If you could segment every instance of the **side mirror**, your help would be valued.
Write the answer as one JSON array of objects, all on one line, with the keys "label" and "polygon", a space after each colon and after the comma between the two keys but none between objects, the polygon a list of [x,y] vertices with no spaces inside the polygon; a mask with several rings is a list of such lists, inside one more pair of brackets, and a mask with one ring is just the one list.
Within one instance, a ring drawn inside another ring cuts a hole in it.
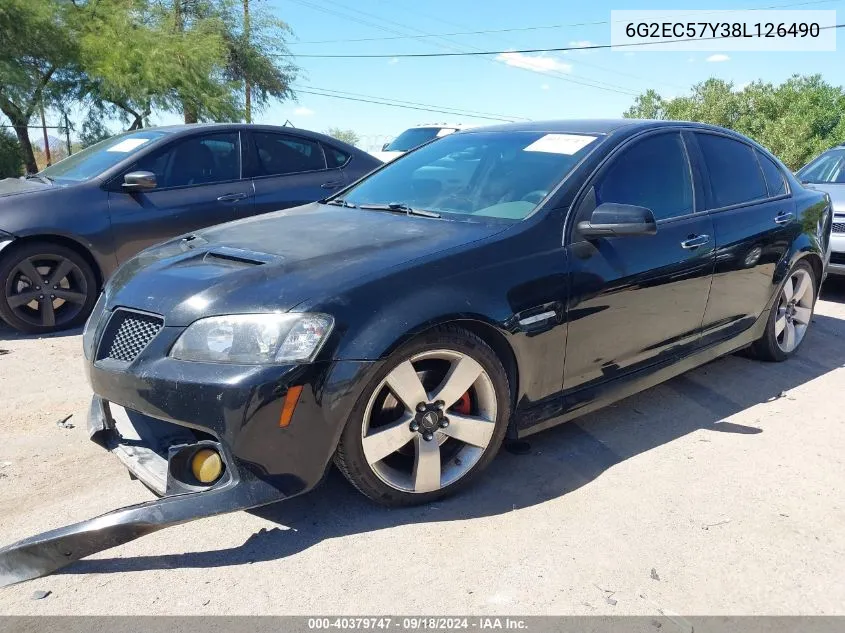
[{"label": "side mirror", "polygon": [[390,143],[389,142],[385,142],[382,146],[381,150],[383,151],[387,151],[387,149]]},{"label": "side mirror", "polygon": [[589,221],[582,221],[577,224],[577,229],[582,236],[587,237],[618,236],[653,235],[657,232],[656,222],[652,211],[647,208],[631,205],[612,203],[605,203],[598,206],[593,212]]},{"label": "side mirror", "polygon": [[148,171],[133,171],[124,175],[124,182],[122,186],[124,190],[135,191],[147,190],[154,189],[157,185],[156,175]]}]

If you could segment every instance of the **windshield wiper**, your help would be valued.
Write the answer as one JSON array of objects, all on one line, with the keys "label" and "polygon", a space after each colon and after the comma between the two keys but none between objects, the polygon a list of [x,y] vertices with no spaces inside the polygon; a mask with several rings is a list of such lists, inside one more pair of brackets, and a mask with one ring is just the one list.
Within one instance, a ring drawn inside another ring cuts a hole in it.
[{"label": "windshield wiper", "polygon": [[350,208],[357,208],[353,203],[348,202],[341,198],[335,198],[335,199],[324,201],[324,204],[328,204]]},{"label": "windshield wiper", "polygon": [[359,205],[361,209],[381,211],[401,212],[410,215],[432,218],[442,218],[441,214],[431,211],[413,208],[401,203],[390,203],[388,204],[367,204]]},{"label": "windshield wiper", "polygon": [[46,184],[53,184],[54,179],[48,176],[38,173],[34,174],[28,174],[25,180],[36,179]]}]

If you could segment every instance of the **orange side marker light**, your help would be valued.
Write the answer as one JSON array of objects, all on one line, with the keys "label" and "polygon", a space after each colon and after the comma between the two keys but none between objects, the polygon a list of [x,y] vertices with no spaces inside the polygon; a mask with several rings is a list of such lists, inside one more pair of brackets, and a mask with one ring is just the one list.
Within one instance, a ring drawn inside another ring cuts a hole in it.
[{"label": "orange side marker light", "polygon": [[289,387],[283,403],[282,413],[280,417],[279,426],[283,428],[287,427],[290,423],[303,388],[301,385]]}]

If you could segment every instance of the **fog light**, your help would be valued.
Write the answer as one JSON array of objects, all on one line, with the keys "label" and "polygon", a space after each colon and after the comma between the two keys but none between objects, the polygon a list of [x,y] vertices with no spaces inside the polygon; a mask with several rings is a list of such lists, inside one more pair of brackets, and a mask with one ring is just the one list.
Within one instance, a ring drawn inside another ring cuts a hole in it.
[{"label": "fog light", "polygon": [[212,483],[218,479],[222,472],[222,461],[219,455],[216,451],[209,449],[202,449],[195,453],[191,460],[192,471],[195,478],[200,482],[206,484]]}]

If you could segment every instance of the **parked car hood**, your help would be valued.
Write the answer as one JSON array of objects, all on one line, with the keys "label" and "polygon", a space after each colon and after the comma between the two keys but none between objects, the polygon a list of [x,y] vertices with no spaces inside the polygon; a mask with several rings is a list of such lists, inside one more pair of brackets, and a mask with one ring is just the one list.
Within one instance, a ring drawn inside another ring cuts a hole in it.
[{"label": "parked car hood", "polygon": [[131,307],[164,315],[166,326],[184,326],[200,317],[223,314],[289,310],[307,299],[318,297],[330,298],[348,290],[351,286],[376,279],[390,269],[418,258],[491,236],[507,228],[508,224],[487,224],[423,218],[314,203],[305,206],[211,227],[143,251],[119,269],[107,286],[107,305]]},{"label": "parked car hood", "polygon": [[845,183],[814,183],[807,185],[813,188],[828,193],[830,196],[834,212],[845,213]]},{"label": "parked car hood", "polygon": [[0,181],[0,197],[3,197],[48,189],[52,186],[35,179],[31,179],[27,180],[22,178],[7,178]]}]

